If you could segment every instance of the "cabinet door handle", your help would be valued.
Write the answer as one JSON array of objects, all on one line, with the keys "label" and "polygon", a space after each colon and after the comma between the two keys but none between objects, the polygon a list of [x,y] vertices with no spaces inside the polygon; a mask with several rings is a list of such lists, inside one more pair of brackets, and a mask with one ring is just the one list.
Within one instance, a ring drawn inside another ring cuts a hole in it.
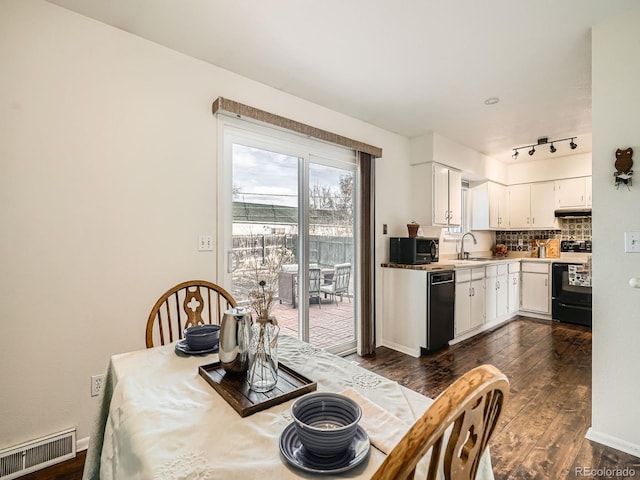
[{"label": "cabinet door handle", "polygon": [[535,217],[532,217],[532,225],[535,225]]},{"label": "cabinet door handle", "polygon": [[500,283],[498,280],[496,283],[496,289],[499,290],[500,288]]}]

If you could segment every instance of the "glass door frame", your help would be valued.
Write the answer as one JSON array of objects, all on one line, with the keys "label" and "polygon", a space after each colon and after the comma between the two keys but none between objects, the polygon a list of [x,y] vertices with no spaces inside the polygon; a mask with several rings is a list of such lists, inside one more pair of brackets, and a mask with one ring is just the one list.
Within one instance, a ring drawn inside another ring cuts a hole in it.
[{"label": "glass door frame", "polygon": [[[309,252],[309,166],[311,162],[352,170],[355,176],[354,187],[354,212],[359,212],[359,172],[354,151],[341,147],[328,144],[271,127],[225,115],[220,113],[217,118],[218,123],[217,136],[218,143],[217,194],[218,211],[217,226],[217,274],[218,282],[223,285],[230,285],[233,268],[232,239],[232,144],[237,143],[298,158],[298,224],[299,228],[298,243],[298,278],[299,298],[309,298],[309,275],[308,270]],[[359,285],[359,215],[354,214],[353,236],[354,240],[353,264],[354,285]],[[353,292],[355,335],[352,348],[328,349],[334,353],[345,351],[354,351],[358,340],[360,312],[358,287]],[[303,341],[309,342],[309,304],[304,308],[299,308],[298,317],[298,335]],[[320,158],[323,162],[312,162]]]}]

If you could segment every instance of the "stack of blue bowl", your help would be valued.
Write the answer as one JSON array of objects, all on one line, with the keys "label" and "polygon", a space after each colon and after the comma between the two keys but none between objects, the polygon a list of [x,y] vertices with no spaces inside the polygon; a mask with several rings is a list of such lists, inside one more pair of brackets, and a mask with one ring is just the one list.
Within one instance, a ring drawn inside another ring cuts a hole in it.
[{"label": "stack of blue bowl", "polygon": [[218,325],[205,324],[201,325],[193,326],[184,330],[185,337],[187,345],[190,350],[195,352],[200,351],[211,350],[218,346],[220,328]]},{"label": "stack of blue bowl", "polygon": [[340,394],[319,392],[306,395],[296,400],[291,408],[291,412],[297,434],[303,446],[309,453],[321,457],[330,457],[344,453],[351,444],[356,434],[357,425],[362,415],[360,406],[350,398]]}]

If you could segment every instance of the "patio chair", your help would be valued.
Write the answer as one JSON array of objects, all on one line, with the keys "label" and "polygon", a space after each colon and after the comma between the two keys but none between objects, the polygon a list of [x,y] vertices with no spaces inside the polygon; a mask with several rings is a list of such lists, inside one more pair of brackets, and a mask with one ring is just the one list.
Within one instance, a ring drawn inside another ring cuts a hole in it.
[{"label": "patio chair", "polygon": [[325,295],[325,299],[328,294],[337,302],[336,296],[340,296],[340,300],[342,301],[345,294],[351,303],[351,299],[348,293],[348,289],[350,281],[351,267],[351,263],[335,264],[335,272],[331,284],[321,286],[321,290]]},{"label": "patio chair", "polygon": [[226,290],[216,284],[202,280],[194,280],[181,283],[170,289],[159,298],[151,310],[148,319],[146,329],[146,348],[154,347],[154,338],[162,345],[182,339],[184,329],[191,326],[208,323],[219,325],[223,314],[227,310],[237,306],[236,302]]},{"label": "patio chair", "polygon": [[321,268],[309,268],[309,298],[311,299],[315,297],[318,301],[319,308],[321,308],[321,296],[320,298],[321,290]]},{"label": "patio chair", "polygon": [[427,480],[435,480],[439,469],[444,469],[444,478],[455,480],[471,480],[476,478],[480,460],[494,431],[508,398],[509,390],[509,383],[505,375],[492,365],[481,365],[466,373],[447,388],[415,423],[385,459],[373,476],[373,480],[414,479],[417,464],[429,452]]}]

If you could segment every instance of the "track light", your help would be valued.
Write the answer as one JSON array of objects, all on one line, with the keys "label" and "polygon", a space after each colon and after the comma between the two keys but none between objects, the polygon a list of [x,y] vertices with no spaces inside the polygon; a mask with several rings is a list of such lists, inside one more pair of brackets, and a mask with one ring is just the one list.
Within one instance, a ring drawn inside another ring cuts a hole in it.
[{"label": "track light", "polygon": [[574,140],[578,137],[571,137],[549,141],[548,137],[542,137],[538,139],[536,144],[522,146],[513,148],[514,152],[512,155],[512,159],[517,159],[520,149],[526,149],[530,148],[527,153],[532,156],[536,153],[535,147],[538,146],[545,145],[549,143],[551,144],[549,148],[551,153],[556,153],[557,149],[554,144],[555,143],[566,141],[570,141],[569,145],[572,150],[576,149],[577,145]]}]

